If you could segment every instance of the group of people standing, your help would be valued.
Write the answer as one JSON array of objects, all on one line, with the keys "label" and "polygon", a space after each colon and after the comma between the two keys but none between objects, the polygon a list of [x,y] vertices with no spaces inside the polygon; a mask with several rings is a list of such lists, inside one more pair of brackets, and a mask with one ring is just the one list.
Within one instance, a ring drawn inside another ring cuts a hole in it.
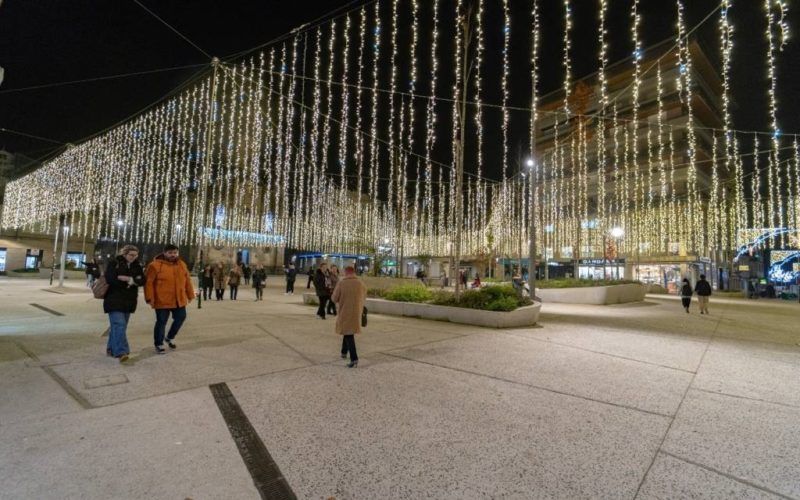
[{"label": "group of people standing", "polygon": [[204,300],[211,300],[213,288],[216,301],[224,300],[226,286],[229,290],[229,300],[237,300],[239,287],[242,281],[246,287],[251,281],[256,293],[256,301],[263,300],[263,290],[266,285],[267,276],[266,272],[261,264],[257,264],[254,270],[246,264],[240,262],[226,269],[224,262],[220,261],[214,265],[208,264],[203,269],[199,280]]},{"label": "group of people standing", "polygon": [[339,281],[339,268],[335,265],[330,265],[330,269],[326,263],[321,263],[314,274],[313,278],[313,282],[319,303],[317,314],[318,319],[326,319],[326,314],[337,315],[337,311],[336,302],[330,299]]}]

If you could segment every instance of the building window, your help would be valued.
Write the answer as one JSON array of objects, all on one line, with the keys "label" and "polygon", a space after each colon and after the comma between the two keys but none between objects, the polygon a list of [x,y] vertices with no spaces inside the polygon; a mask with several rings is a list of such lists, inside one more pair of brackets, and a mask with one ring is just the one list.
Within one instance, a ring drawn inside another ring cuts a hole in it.
[{"label": "building window", "polygon": [[0,248],[0,272],[4,272],[6,271],[6,267],[7,249],[5,248]]},{"label": "building window", "polygon": [[37,269],[40,267],[41,259],[43,254],[41,249],[28,249],[26,253],[25,269]]},{"label": "building window", "polygon": [[85,253],[75,252],[68,252],[66,256],[66,268],[70,268],[83,269],[84,267],[83,263],[86,259]]}]

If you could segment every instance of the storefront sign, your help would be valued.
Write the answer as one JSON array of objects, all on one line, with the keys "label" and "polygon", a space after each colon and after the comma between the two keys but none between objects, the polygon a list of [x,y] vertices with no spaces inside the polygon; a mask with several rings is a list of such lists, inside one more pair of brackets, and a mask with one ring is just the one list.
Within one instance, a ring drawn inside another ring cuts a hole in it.
[{"label": "storefront sign", "polygon": [[750,270],[750,269],[749,265],[741,265],[737,267],[740,272],[745,271],[745,272]]},{"label": "storefront sign", "polygon": [[601,259],[580,259],[579,262],[582,265],[593,265],[600,266],[605,265],[624,264],[626,259],[611,259],[607,260]]}]

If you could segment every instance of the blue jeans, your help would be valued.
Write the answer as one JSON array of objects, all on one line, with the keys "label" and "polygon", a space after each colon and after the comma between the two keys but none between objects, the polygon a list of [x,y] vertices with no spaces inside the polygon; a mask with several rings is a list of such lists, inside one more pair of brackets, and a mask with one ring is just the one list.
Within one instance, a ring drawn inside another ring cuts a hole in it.
[{"label": "blue jeans", "polygon": [[127,339],[126,332],[130,314],[125,312],[117,311],[113,311],[108,313],[110,324],[110,330],[108,340],[107,347],[111,352],[114,357],[118,357],[124,354],[129,354],[130,351]]},{"label": "blue jeans", "polygon": [[179,307],[181,308],[167,309],[155,309],[156,321],[154,329],[154,340],[155,346],[159,346],[163,345],[164,339],[164,333],[170,314],[172,314],[173,321],[168,333],[167,334],[167,339],[172,340],[174,339],[186,318],[186,307]]}]

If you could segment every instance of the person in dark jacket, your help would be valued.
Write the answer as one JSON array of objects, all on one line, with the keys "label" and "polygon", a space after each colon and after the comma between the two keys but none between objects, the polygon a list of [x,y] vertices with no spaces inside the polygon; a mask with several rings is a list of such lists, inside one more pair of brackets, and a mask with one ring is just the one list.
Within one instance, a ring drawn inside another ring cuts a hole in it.
[{"label": "person in dark jacket", "polygon": [[698,282],[697,282],[694,290],[698,296],[698,300],[700,309],[700,314],[708,314],[708,306],[709,298],[712,293],[711,287],[709,283],[706,279],[705,275],[701,274]]},{"label": "person in dark jacket", "polygon": [[138,261],[138,249],[131,245],[126,245],[119,256],[108,264],[105,275],[109,287],[103,301],[104,312],[109,315],[110,328],[107,346],[107,355],[116,357],[122,362],[128,361],[130,352],[126,332],[130,315],[136,311],[138,299],[138,287],[145,285],[145,273],[143,267]]},{"label": "person in dark jacket", "polygon": [[311,266],[308,271],[307,273],[308,277],[307,288],[308,290],[310,288],[314,280],[315,276],[315,272],[313,266]]},{"label": "person in dark jacket", "polygon": [[[336,287],[339,281],[339,271],[337,265],[331,265],[327,272],[327,276],[329,281],[329,289],[331,290],[331,294]],[[336,303],[332,299],[328,301],[327,308],[327,314],[330,315],[336,316],[337,312]]]},{"label": "person in dark jacket", "polygon": [[210,300],[212,297],[212,290],[214,286],[214,282],[213,269],[212,265],[208,264],[204,268],[199,279],[202,290],[203,300]]},{"label": "person in dark jacket", "polygon": [[256,295],[256,301],[263,301],[263,290],[266,285],[267,276],[266,272],[261,264],[258,264],[252,274],[252,280]]},{"label": "person in dark jacket", "polygon": [[691,302],[693,291],[688,279],[684,278],[683,280],[683,284],[681,288],[681,298],[682,304],[687,314],[690,312],[689,309]]},{"label": "person in dark jacket", "polygon": [[330,279],[327,272],[327,263],[323,263],[319,265],[314,276],[314,283],[318,299],[320,304],[317,313],[317,317],[324,320],[326,316],[326,307],[330,299],[332,291],[330,283]]},{"label": "person in dark jacket", "polygon": [[294,286],[296,278],[297,272],[294,265],[290,264],[286,271],[286,295],[293,295],[294,291]]},{"label": "person in dark jacket", "polygon": [[100,277],[100,267],[97,263],[95,258],[93,261],[89,262],[84,261],[83,264],[85,267],[85,273],[87,277],[87,286],[91,288],[94,284],[95,280]]},{"label": "person in dark jacket", "polygon": [[246,285],[250,284],[250,279],[252,274],[252,270],[249,265],[245,264],[246,263],[241,263],[240,266],[241,266],[242,276],[244,279],[244,284]]}]

